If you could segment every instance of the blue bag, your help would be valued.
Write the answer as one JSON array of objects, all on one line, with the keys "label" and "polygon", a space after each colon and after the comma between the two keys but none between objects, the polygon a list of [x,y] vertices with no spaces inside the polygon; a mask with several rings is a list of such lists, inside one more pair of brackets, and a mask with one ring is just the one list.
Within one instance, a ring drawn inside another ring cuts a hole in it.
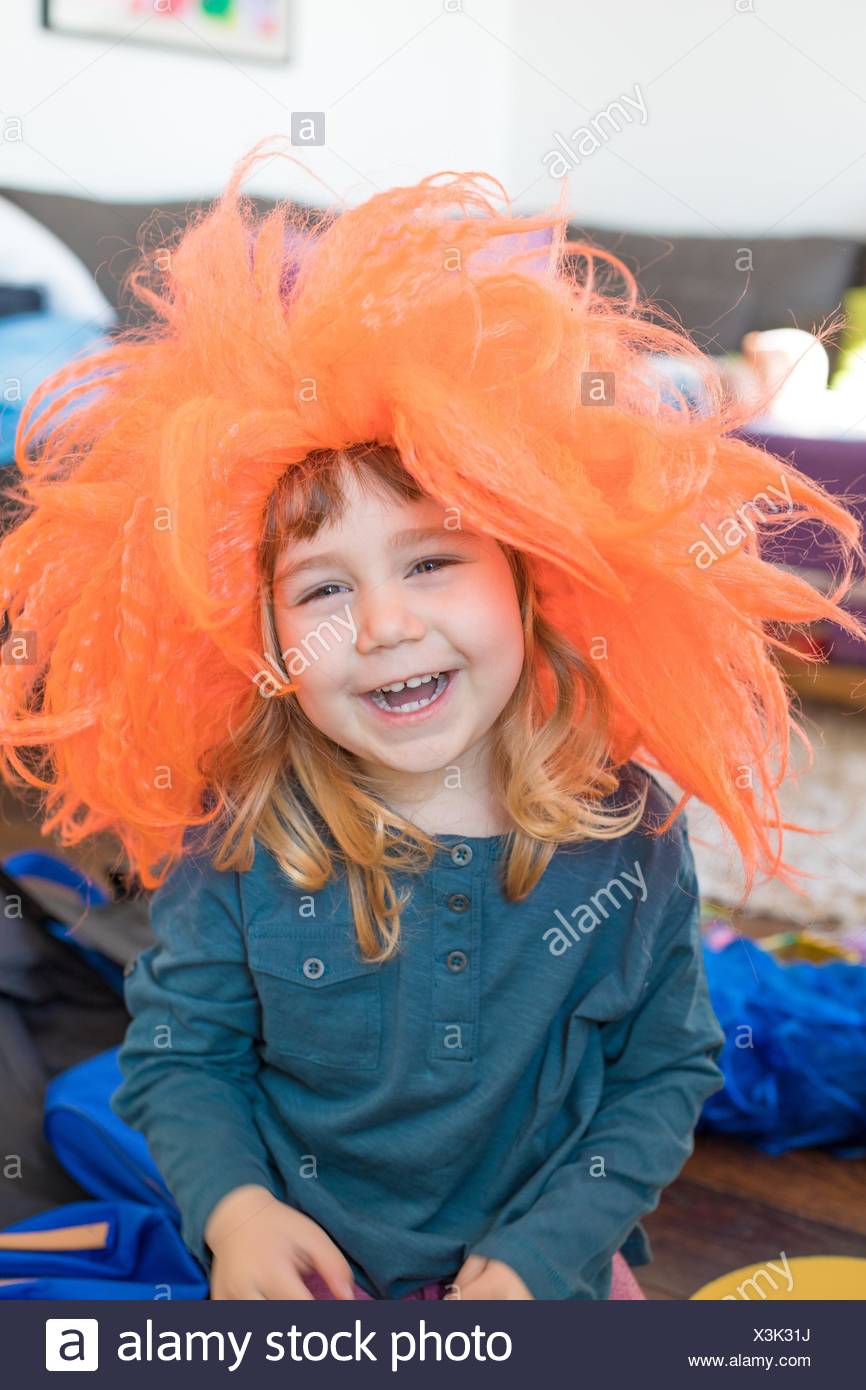
[{"label": "blue bag", "polygon": [[0,1299],[84,1299],[89,1301],[111,1299],[206,1299],[209,1285],[203,1271],[186,1248],[165,1211],[133,1202],[73,1202],[30,1217],[6,1229],[3,1234],[56,1230],[105,1222],[105,1231],[94,1231],[89,1249],[21,1250],[0,1249]]},{"label": "blue bag", "polygon": [[122,1083],[122,1075],[118,1062],[119,1046],[78,1063],[54,1077],[46,1089],[44,1108],[44,1130],[47,1141],[66,1170],[84,1189],[95,1197],[110,1201],[131,1201],[160,1209],[179,1229],[181,1220],[179,1210],[150,1154],[145,1137],[112,1112],[109,1102],[111,1095]]},{"label": "blue bag", "polygon": [[[0,1299],[205,1299],[208,1295],[208,1278],[181,1238],[179,1211],[148,1150],[145,1138],[114,1114],[108,1101],[122,1081],[117,1046],[80,1062],[55,1076],[46,1087],[43,1113],[45,1137],[61,1163],[84,1189],[102,1200],[78,1202],[46,1210],[6,1228],[3,1234],[61,1230],[73,1226],[96,1227],[76,1234],[82,1248],[63,1248],[61,1236],[53,1249],[0,1249]],[[59,858],[39,852],[25,852],[3,860],[5,874],[43,878],[74,889],[85,904],[107,900],[99,887]],[[31,900],[27,905],[33,919],[50,934],[70,946],[122,996],[123,968],[98,950],[84,946],[68,928]]]}]

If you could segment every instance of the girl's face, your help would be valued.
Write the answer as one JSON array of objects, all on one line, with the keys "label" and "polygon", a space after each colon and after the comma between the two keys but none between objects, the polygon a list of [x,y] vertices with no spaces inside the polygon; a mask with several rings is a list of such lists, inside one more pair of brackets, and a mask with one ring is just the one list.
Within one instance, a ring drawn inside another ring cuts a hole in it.
[{"label": "girl's face", "polygon": [[[519,679],[524,659],[522,623],[513,577],[506,555],[493,538],[460,528],[455,515],[430,498],[413,502],[361,490],[351,473],[344,480],[347,508],[340,523],[324,525],[313,539],[288,541],[278,556],[273,589],[276,629],[286,670],[297,685],[294,695],[306,715],[323,733],[375,770],[417,774],[446,768],[481,743],[507,703]],[[440,677],[385,697],[371,694],[380,686],[438,673]]]}]

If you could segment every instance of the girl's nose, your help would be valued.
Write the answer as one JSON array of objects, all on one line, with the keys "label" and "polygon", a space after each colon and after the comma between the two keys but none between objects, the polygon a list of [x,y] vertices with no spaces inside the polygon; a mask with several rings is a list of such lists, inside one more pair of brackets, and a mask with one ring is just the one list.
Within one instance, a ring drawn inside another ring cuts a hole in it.
[{"label": "girl's nose", "polygon": [[426,625],[411,605],[382,589],[357,600],[353,607],[353,619],[357,632],[356,647],[362,654],[379,646],[391,647],[405,641],[416,641],[425,635]]}]

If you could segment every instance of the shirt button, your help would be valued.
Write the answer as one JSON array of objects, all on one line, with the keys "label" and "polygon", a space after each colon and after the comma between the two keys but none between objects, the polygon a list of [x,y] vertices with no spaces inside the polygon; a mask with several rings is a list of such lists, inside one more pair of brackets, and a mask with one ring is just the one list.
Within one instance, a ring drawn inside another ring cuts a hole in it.
[{"label": "shirt button", "polygon": [[468,864],[471,860],[473,856],[473,852],[471,846],[462,842],[454,846],[451,851],[451,859],[454,864],[462,866]]},{"label": "shirt button", "polygon": [[470,900],[464,893],[455,893],[448,896],[447,904],[452,911],[459,913],[465,912],[470,907]]},{"label": "shirt button", "polygon": [[323,961],[320,958],[314,957],[306,959],[303,963],[302,969],[305,976],[310,979],[319,979],[324,972],[325,968]]},{"label": "shirt button", "polygon": [[468,956],[462,951],[456,950],[449,953],[446,959],[447,968],[452,972],[457,973],[465,969],[468,963]]}]

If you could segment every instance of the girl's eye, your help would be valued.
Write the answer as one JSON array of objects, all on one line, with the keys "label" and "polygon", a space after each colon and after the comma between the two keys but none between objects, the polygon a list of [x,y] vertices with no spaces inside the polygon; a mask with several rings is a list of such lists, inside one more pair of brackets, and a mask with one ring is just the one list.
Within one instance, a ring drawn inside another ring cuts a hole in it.
[{"label": "girl's eye", "polygon": [[[416,562],[412,569],[416,569],[422,565],[433,565],[436,569],[424,571],[428,573],[435,573],[439,567],[448,566],[461,563],[459,560],[445,557],[429,557]],[[336,589],[346,587],[335,582],[330,582],[320,586],[304,598],[299,601],[299,606],[307,603],[319,597],[325,596],[327,590]]]},{"label": "girl's eye", "polygon": [[299,606],[307,603],[320,596],[324,595],[325,590],[342,587],[335,583],[329,583],[321,586],[299,601]]},{"label": "girl's eye", "polygon": [[[414,569],[419,565],[435,565],[437,568],[441,566],[449,566],[460,562],[449,558],[426,558],[415,563]],[[436,571],[427,571],[428,574]]]}]

